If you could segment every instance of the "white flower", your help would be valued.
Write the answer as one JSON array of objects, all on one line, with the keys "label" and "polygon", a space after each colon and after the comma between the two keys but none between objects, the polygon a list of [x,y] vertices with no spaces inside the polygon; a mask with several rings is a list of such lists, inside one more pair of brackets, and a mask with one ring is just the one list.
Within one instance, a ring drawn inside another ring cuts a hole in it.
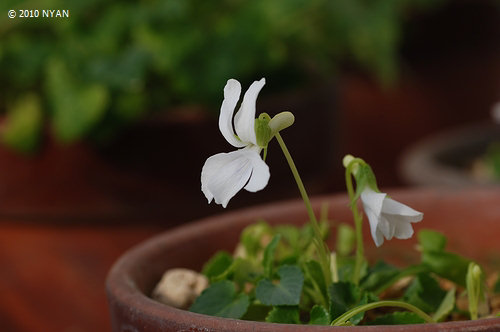
[{"label": "white flower", "polygon": [[241,86],[239,82],[233,79],[229,79],[224,89],[224,100],[221,107],[219,122],[219,129],[227,141],[236,148],[242,148],[232,152],[215,154],[207,159],[202,169],[201,176],[201,188],[209,203],[214,199],[216,203],[226,207],[230,199],[243,188],[251,192],[255,192],[264,188],[267,184],[270,177],[269,169],[265,162],[260,158],[261,147],[257,145],[255,130],[255,110],[257,96],[266,82],[263,77],[260,81],[255,81],[249,88],[244,96],[239,109],[234,118],[234,127],[236,134],[233,129],[233,115],[241,94]]},{"label": "white flower", "polygon": [[414,232],[411,223],[420,222],[423,218],[423,214],[403,204],[393,200],[384,193],[379,193],[366,186],[360,195],[364,209],[369,221],[372,237],[377,247],[381,246],[384,241],[384,236],[388,241],[394,237],[400,239],[406,239],[411,238]]}]

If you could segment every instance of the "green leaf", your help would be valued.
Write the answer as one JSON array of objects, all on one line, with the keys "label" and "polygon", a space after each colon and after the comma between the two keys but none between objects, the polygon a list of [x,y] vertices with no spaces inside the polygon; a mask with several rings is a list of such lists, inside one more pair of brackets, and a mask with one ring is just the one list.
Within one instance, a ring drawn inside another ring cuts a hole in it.
[{"label": "green leaf", "polygon": [[446,237],[443,234],[433,230],[424,229],[418,232],[418,238],[419,244],[423,251],[431,252],[434,251],[442,251],[445,249],[447,241]]},{"label": "green leaf", "polygon": [[456,291],[455,288],[451,288],[446,294],[438,308],[433,316],[434,321],[438,321],[436,322],[443,321],[446,317],[446,316],[450,314],[453,309],[455,305],[455,295]]},{"label": "green leaf", "polygon": [[390,280],[399,274],[399,270],[397,268],[382,261],[378,261],[373,267],[369,268],[366,276],[362,279],[360,284],[361,288],[371,291],[375,291],[382,286],[389,280]]},{"label": "green leaf", "polygon": [[37,147],[42,127],[43,119],[40,101],[37,95],[33,94],[27,94],[21,98],[11,107],[9,107],[6,120],[3,127],[2,138],[3,143],[19,151],[26,153],[33,152]]},{"label": "green leaf", "polygon": [[500,294],[500,278],[498,278],[495,283],[494,287],[493,288],[494,293],[498,294],[499,292]]},{"label": "green leaf", "polygon": [[[428,271],[428,268],[422,264],[409,266],[399,271],[395,274],[390,273],[389,270],[390,268],[387,270],[382,269],[381,276],[375,276],[371,278],[369,273],[362,281],[361,287],[366,290],[368,290],[375,294],[379,294],[385,290],[390,287],[399,280],[405,277]],[[382,277],[386,272],[387,274],[385,279]]]},{"label": "green leaf", "polygon": [[277,272],[280,278],[279,282],[273,284],[273,281],[266,278],[259,281],[256,288],[256,298],[264,304],[276,306],[277,305],[299,305],[301,293],[304,281],[304,277],[302,272],[298,266],[288,265],[284,265],[279,268]]},{"label": "green leaf", "polygon": [[[338,273],[339,281],[347,281],[352,280],[352,276],[354,272],[355,262],[354,257],[341,257],[337,256],[336,263],[337,261],[337,269]],[[362,264],[360,274],[360,279],[364,278],[367,272],[368,265],[365,259]]]},{"label": "green leaf", "polygon": [[252,224],[248,226],[243,230],[241,234],[240,241],[245,249],[245,251],[248,257],[256,259],[259,253],[262,249],[262,239],[267,236],[271,237],[272,233],[272,228],[268,224],[263,221],[259,221],[258,223]]},{"label": "green leaf", "polygon": [[257,301],[254,301],[254,302],[250,304],[247,310],[247,311],[241,319],[245,320],[254,321],[265,321],[265,320],[272,308],[272,307],[265,305],[262,304]]},{"label": "green leaf", "polygon": [[229,253],[224,251],[220,251],[213,256],[210,260],[206,262],[201,272],[210,279],[219,276],[229,268],[233,262],[233,257]]},{"label": "green leaf", "polygon": [[347,224],[341,223],[337,229],[337,245],[336,243],[337,254],[340,256],[346,256],[350,254],[353,250],[355,245],[355,233],[354,228]]},{"label": "green leaf", "polygon": [[298,306],[275,306],[269,313],[266,318],[266,322],[276,323],[293,324],[301,324],[300,319],[299,310]]},{"label": "green leaf", "polygon": [[93,84],[76,82],[66,66],[62,61],[54,59],[47,64],[47,87],[53,111],[53,129],[58,139],[67,143],[72,142],[82,137],[90,131],[103,117],[109,101],[109,96],[107,88],[103,85],[95,83]]},{"label": "green leaf", "polygon": [[277,225],[275,229],[276,234],[281,234],[282,238],[281,243],[282,244],[286,243],[288,245],[279,245],[279,252],[276,254],[281,257],[290,256],[286,259],[292,259],[289,257],[296,257],[303,254],[300,245],[301,238],[300,237],[300,229],[295,226],[287,225]]},{"label": "green leaf", "polygon": [[422,255],[422,262],[429,270],[442,277],[450,280],[464,287],[465,287],[465,283],[468,266],[471,261],[463,257],[453,253],[445,252],[426,252],[424,251]]},{"label": "green leaf", "polygon": [[403,297],[406,302],[415,306],[428,313],[436,311],[447,293],[443,290],[442,290],[436,280],[428,274],[421,273],[414,279],[406,291]]},{"label": "green leaf", "polygon": [[350,282],[338,282],[330,285],[329,289],[330,301],[330,318],[333,320],[337,318],[344,313],[355,306],[360,302],[361,298],[361,291],[359,287]]},{"label": "green leaf", "polygon": [[314,260],[309,260],[311,261],[307,261],[304,265],[305,270],[306,268],[306,281],[305,281],[307,284],[314,283],[318,289],[320,293],[325,294],[327,289],[326,286],[322,269],[320,263]]},{"label": "green leaf", "polygon": [[267,278],[271,278],[272,274],[272,269],[273,265],[274,255],[276,248],[281,238],[281,234],[276,234],[271,241],[266,247],[264,251],[263,260],[262,262],[264,270],[264,276]]},{"label": "green leaf", "polygon": [[240,319],[245,313],[249,305],[249,298],[245,293],[237,294],[233,282],[226,280],[224,280],[213,284],[208,288],[204,290],[200,296],[194,302],[190,309],[191,312],[221,317]]},{"label": "green leaf", "polygon": [[412,312],[395,312],[378,317],[374,320],[368,323],[367,325],[394,325],[411,324],[415,324],[426,323],[423,319],[416,314]]},{"label": "green leaf", "polygon": [[319,305],[314,305],[311,310],[310,313],[310,319],[309,324],[316,325],[329,325],[331,321],[330,316],[328,312],[323,306]]}]

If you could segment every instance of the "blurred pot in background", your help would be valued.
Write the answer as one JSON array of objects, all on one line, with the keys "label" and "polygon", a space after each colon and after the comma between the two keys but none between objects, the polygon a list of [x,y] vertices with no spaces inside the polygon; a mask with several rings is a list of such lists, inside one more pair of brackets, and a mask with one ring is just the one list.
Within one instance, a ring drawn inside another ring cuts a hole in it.
[{"label": "blurred pot in background", "polygon": [[474,185],[500,185],[500,150],[497,146],[500,142],[500,126],[496,124],[477,124],[439,133],[429,137],[417,143],[404,152],[400,161],[400,175],[408,183],[414,185],[436,185],[460,187]]}]

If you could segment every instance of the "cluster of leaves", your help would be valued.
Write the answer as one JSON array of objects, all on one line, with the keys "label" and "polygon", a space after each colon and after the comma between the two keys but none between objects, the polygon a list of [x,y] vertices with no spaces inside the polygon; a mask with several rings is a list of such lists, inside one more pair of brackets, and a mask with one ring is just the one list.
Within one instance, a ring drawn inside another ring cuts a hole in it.
[{"label": "cluster of leaves", "polygon": [[85,1],[42,0],[37,2],[8,0],[0,4],[3,14],[11,9],[39,10],[56,8],[69,10],[70,18],[23,18],[9,19],[6,14],[0,20],[0,72],[0,112],[7,113],[3,142],[24,152],[36,148],[45,121],[49,123],[55,137],[62,142],[71,142],[88,136],[105,138],[125,124],[140,118],[144,111],[158,111],[180,103],[216,104],[220,101],[220,88],[230,76],[245,81],[252,81],[258,74],[266,71],[277,87],[311,75],[330,74],[340,61],[350,59],[372,72],[384,82],[394,78],[397,69],[398,46],[404,21],[411,10],[426,10],[436,6],[436,1],[422,0],[379,0],[375,1],[351,0],[246,1],[230,0],[203,2],[190,0],[114,1],[93,0]]},{"label": "cluster of leaves", "polygon": [[[421,263],[401,269],[381,261],[370,267],[365,263],[359,285],[352,284],[351,279],[355,260],[350,254],[353,247],[353,230],[347,225],[339,225],[337,233],[337,251],[332,260],[336,276],[332,285],[326,285],[320,266],[314,255],[314,248],[312,244],[312,231],[308,225],[301,228],[280,225],[273,227],[262,221],[246,227],[234,255],[220,251],[208,261],[202,271],[212,283],[195,301],[189,311],[210,315],[231,318],[281,323],[329,325],[346,312],[361,305],[378,301],[380,296],[386,296],[397,282],[411,277],[411,281],[400,291],[395,299],[411,304],[428,314],[436,321],[443,321],[453,312],[458,312],[455,301],[457,289],[464,289],[469,260],[445,250],[446,238],[436,231],[424,230],[418,234],[421,254]],[[374,316],[360,312],[341,324],[346,325],[415,324],[425,322],[420,316],[412,312],[386,310]],[[441,279],[452,281],[455,286],[442,289]],[[323,235],[327,235],[327,224],[322,222]]]}]

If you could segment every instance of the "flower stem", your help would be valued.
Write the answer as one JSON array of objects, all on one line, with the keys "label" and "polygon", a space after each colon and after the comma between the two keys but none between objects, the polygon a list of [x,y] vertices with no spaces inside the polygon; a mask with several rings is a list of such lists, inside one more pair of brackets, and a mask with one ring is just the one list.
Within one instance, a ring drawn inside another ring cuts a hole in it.
[{"label": "flower stem", "polygon": [[423,319],[428,323],[435,323],[434,319],[418,308],[408,303],[403,302],[399,301],[394,301],[389,300],[385,301],[379,301],[362,305],[354,308],[346,312],[334,320],[331,324],[331,326],[338,326],[342,325],[354,316],[360,313],[373,309],[381,307],[398,307],[406,309],[415,313]]},{"label": "flower stem", "polygon": [[355,199],[355,194],[353,185],[352,180],[352,172],[353,168],[356,163],[356,160],[352,160],[346,168],[345,177],[348,194],[356,230],[356,256],[354,272],[352,278],[353,284],[358,284],[360,278],[361,268],[364,261],[364,250],[362,230],[362,215],[359,213]]},{"label": "flower stem", "polygon": [[329,251],[323,241],[318,223],[305,188],[299,174],[294,162],[281,136],[278,131],[275,136],[279,144],[288,163],[306,207],[313,230],[315,236],[314,243],[316,247],[326,284],[329,285],[332,283],[332,278],[330,268],[330,258]]}]

